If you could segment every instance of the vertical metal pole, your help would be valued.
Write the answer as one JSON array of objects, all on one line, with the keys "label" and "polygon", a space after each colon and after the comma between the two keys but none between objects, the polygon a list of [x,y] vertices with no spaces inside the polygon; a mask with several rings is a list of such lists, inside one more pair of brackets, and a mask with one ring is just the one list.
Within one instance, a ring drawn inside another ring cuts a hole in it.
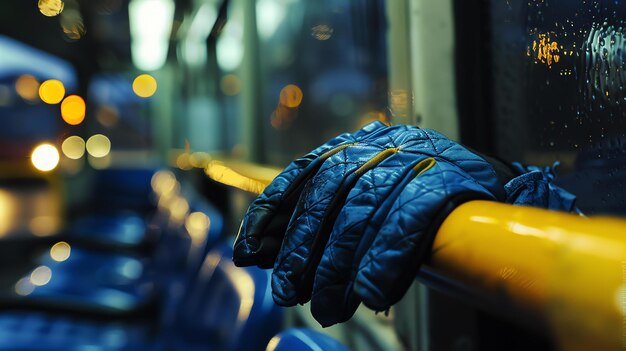
[{"label": "vertical metal pole", "polygon": [[421,117],[419,123],[421,127],[434,129],[455,140],[459,139],[455,76],[456,78],[454,47],[455,49],[453,0],[409,0],[409,15],[410,13],[409,23],[412,71],[412,89],[415,94],[415,100],[416,114]]},{"label": "vertical metal pole", "polygon": [[261,86],[259,54],[259,40],[257,31],[256,10],[256,1],[252,0],[239,0],[235,1],[235,6],[241,6],[243,11],[244,27],[243,39],[244,43],[244,56],[242,62],[241,72],[243,85],[242,92],[243,111],[242,126],[244,144],[247,149],[248,161],[266,163],[264,141],[263,143],[264,135],[260,117],[262,90]]},{"label": "vertical metal pole", "polygon": [[[411,0],[387,0],[386,5],[388,28],[388,57],[389,87],[389,108],[392,114],[392,123],[397,124],[410,124],[417,125],[419,121],[415,112],[417,110],[413,79],[420,79],[414,73],[414,50],[411,46],[414,27],[414,18],[409,11],[414,7]],[[428,316],[428,290],[422,285],[416,282],[401,301],[395,306],[395,329],[404,341],[408,343],[407,348],[412,351],[425,351],[429,349]]]},{"label": "vertical metal pole", "polygon": [[416,122],[414,111],[414,98],[411,72],[412,72],[410,40],[409,15],[408,16],[409,7],[408,0],[387,0],[386,6],[388,29],[387,38],[388,44],[388,60],[389,90],[388,94],[389,100],[389,109],[392,114],[392,123],[397,124],[415,124]]}]

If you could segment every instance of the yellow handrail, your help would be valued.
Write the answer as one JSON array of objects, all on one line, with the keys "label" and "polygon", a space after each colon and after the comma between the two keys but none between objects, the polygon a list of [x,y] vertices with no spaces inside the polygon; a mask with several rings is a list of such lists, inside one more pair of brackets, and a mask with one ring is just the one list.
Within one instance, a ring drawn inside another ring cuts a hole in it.
[{"label": "yellow handrail", "polygon": [[451,213],[441,226],[434,242],[430,265],[439,272],[498,297],[506,296],[519,305],[543,317],[550,327],[555,340],[563,350],[622,350],[626,338],[626,220],[602,217],[588,218],[554,211],[483,201],[472,201],[460,206]]},{"label": "yellow handrail", "polygon": [[[471,201],[460,206],[451,213],[441,226],[434,241],[429,268],[441,275],[476,289],[488,300],[499,301],[503,298],[541,318],[549,326],[551,334],[562,350],[620,350],[626,347],[626,220],[616,218],[598,217],[589,218],[567,213],[487,201]],[[274,168],[266,168],[261,179],[255,175],[261,165],[252,167],[239,167],[237,174],[256,186],[239,188],[257,193],[279,172]],[[206,171],[209,176],[215,175],[208,166]]]}]

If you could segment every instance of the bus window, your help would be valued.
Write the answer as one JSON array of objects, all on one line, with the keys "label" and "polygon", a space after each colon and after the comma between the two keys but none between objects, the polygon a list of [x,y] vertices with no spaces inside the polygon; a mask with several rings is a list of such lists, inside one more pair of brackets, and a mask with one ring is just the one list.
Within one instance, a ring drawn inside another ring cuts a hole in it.
[{"label": "bus window", "polygon": [[384,120],[387,103],[387,74],[385,14],[383,1],[366,1],[330,0],[310,2],[306,1],[281,1],[259,0],[256,4],[262,94],[261,109],[258,114],[266,147],[266,162],[283,165],[335,135],[348,130],[354,130],[373,120]]},{"label": "bus window", "polygon": [[[626,135],[624,73],[626,3],[596,0],[579,2],[553,0],[511,1],[487,1],[482,8],[471,9],[461,1],[457,1],[457,31],[459,47],[457,70],[472,72],[471,67],[479,67],[478,79],[465,79],[458,74],[463,86],[458,93],[466,108],[461,110],[462,129],[469,144],[473,143],[504,158],[538,165],[551,166],[556,160],[561,164],[556,169],[560,184],[578,196],[578,205],[587,214],[601,213],[626,214],[626,204],[624,200],[624,145]],[[490,145],[480,141],[476,133],[477,128],[491,131],[494,142]],[[466,10],[477,17],[470,19],[461,13]],[[471,54],[468,45],[475,45],[480,49]],[[481,115],[492,116],[481,123],[477,122]]]}]

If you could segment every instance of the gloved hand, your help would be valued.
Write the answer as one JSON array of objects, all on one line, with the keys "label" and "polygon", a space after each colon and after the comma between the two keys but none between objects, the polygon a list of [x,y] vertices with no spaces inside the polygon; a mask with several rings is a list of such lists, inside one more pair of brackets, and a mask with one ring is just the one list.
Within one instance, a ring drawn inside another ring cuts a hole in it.
[{"label": "gloved hand", "polygon": [[504,201],[507,197],[503,182],[490,162],[435,131],[402,125],[389,127],[376,121],[355,133],[340,135],[289,165],[251,205],[241,225],[234,249],[234,261],[237,266],[257,265],[264,268],[273,267],[272,286],[274,299],[279,305],[290,306],[311,300],[312,315],[325,327],[349,319],[361,302],[377,311],[386,310],[403,296],[413,281],[419,268],[428,257],[434,237],[441,223],[456,206],[468,200],[485,199]]}]

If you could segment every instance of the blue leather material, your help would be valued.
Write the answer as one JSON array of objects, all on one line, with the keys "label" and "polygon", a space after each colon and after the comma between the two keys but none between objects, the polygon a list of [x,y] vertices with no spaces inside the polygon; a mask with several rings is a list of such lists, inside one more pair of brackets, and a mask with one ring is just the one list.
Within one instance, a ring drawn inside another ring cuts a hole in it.
[{"label": "blue leather material", "polygon": [[317,351],[321,350],[328,351],[349,351],[351,350],[328,335],[310,329],[302,328],[291,328],[282,332],[272,339],[268,345],[267,350],[278,351]]},{"label": "blue leather material", "polygon": [[237,265],[273,266],[272,285],[274,300],[280,305],[289,306],[310,301],[312,314],[324,327],[349,319],[361,302],[375,310],[386,310],[403,296],[413,281],[420,267],[428,258],[433,239],[440,224],[453,209],[463,202],[475,199],[485,199],[569,210],[573,207],[573,196],[551,184],[551,173],[518,169],[520,174],[506,185],[501,184],[493,167],[488,161],[435,131],[402,125],[388,127],[376,122],[353,134],[340,136],[293,163],[253,202],[244,218],[235,245],[234,260]]}]

